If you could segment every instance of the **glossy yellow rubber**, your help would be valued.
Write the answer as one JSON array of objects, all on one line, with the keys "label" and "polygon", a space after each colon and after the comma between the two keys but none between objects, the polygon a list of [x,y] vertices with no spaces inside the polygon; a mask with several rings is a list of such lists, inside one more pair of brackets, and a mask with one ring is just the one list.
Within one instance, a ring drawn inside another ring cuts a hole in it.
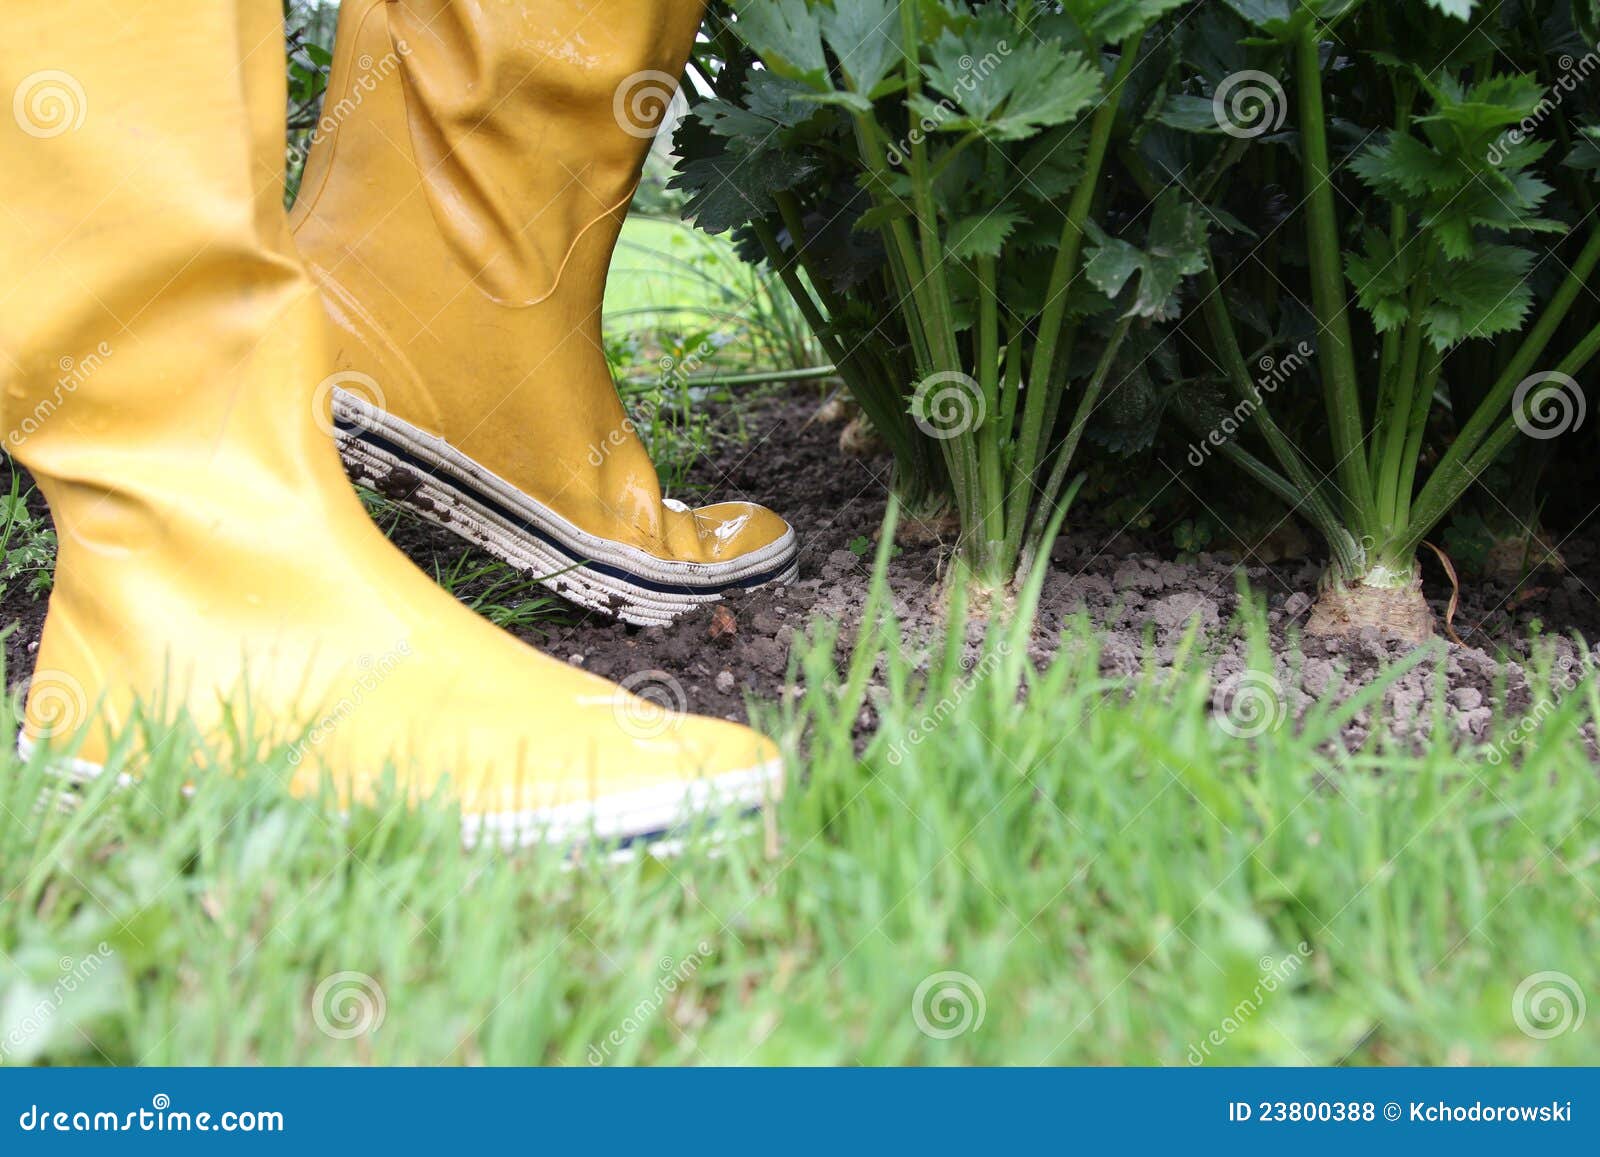
[{"label": "glossy yellow rubber", "polygon": [[587,533],[660,559],[714,565],[763,549],[789,532],[783,519],[761,506],[733,501],[691,511],[664,505],[656,471],[623,409],[603,355],[600,317],[606,270],[647,149],[676,85],[703,13],[701,0],[541,0],[532,4],[454,0],[347,0],[341,11],[329,92],[292,220],[295,237],[328,301],[339,367],[366,377],[368,400],[450,446]]},{"label": "glossy yellow rubber", "polygon": [[324,383],[334,366],[321,296],[294,248],[282,206],[284,78],[279,0],[172,0],[138,7],[58,0],[12,11],[0,49],[0,90],[18,93],[14,122],[0,123],[0,195],[6,240],[0,251],[0,431],[45,495],[59,530],[60,559],[28,703],[25,736],[101,764],[138,702],[186,713],[205,729],[239,726],[239,710],[296,730],[297,784],[307,789],[331,771],[352,799],[368,795],[390,761],[412,795],[448,789],[478,825],[579,825],[591,809],[616,834],[634,834],[630,815],[659,817],[693,785],[776,788],[777,754],[770,741],[728,722],[664,713],[610,683],[539,654],[470,613],[400,555],[370,522],[343,474],[329,427]]}]

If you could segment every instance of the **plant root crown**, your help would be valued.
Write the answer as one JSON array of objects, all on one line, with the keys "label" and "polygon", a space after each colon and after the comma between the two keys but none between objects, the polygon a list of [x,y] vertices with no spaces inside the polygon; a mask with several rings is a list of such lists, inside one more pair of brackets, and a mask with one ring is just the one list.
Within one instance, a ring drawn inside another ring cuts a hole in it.
[{"label": "plant root crown", "polygon": [[1423,595],[1419,576],[1399,585],[1376,585],[1364,582],[1351,585],[1335,582],[1329,584],[1318,596],[1305,627],[1307,635],[1326,637],[1355,635],[1367,628],[1376,628],[1381,636],[1421,644],[1434,636],[1434,614]]}]

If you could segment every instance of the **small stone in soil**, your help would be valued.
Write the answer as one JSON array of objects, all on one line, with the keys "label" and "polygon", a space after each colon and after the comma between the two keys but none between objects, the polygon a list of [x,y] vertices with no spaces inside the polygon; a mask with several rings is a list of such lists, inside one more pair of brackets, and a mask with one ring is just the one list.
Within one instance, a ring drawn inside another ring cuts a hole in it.
[{"label": "small stone in soil", "polygon": [[737,620],[730,609],[725,604],[718,604],[713,611],[712,622],[708,631],[709,638],[715,639],[737,634],[738,630]]}]

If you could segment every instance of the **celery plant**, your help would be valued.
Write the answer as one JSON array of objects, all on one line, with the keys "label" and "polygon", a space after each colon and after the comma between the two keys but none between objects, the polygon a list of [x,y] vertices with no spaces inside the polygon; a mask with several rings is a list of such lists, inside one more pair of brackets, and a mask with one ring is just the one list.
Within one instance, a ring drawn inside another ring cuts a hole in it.
[{"label": "celery plant", "polygon": [[[1067,496],[1076,455],[1096,403],[1126,372],[1118,360],[1131,335],[1177,313],[1184,279],[1204,268],[1205,217],[1174,188],[1128,212],[1112,213],[1114,145],[1149,114],[1122,102],[1149,27],[1185,0],[1080,0],[970,5],[959,0],[748,0],[713,30],[723,59],[715,77],[717,100],[702,102],[680,144],[687,158],[676,184],[693,192],[687,210],[705,229],[740,228],[763,250],[813,320],[873,421],[895,448],[902,474],[935,471],[960,517],[962,555],[979,579],[998,586],[1025,572]],[[762,64],[745,67],[739,49]]]},{"label": "celery plant", "polygon": [[[1372,622],[1425,634],[1430,619],[1417,582],[1417,551],[1424,539],[1521,431],[1536,427],[1542,411],[1580,403],[1574,379],[1600,350],[1600,326],[1573,326],[1573,309],[1600,256],[1600,229],[1590,220],[1553,267],[1561,273],[1543,301],[1534,289],[1537,238],[1567,233],[1567,226],[1544,215],[1551,190],[1538,169],[1550,145],[1530,130],[1544,119],[1543,88],[1534,76],[1498,70],[1492,44],[1469,61],[1400,61],[1390,7],[1339,0],[1316,9],[1284,0],[1229,0],[1231,7],[1279,45],[1293,100],[1301,173],[1300,218],[1326,425],[1325,453],[1313,457],[1260,406],[1254,421],[1279,468],[1273,469],[1236,444],[1225,447],[1236,461],[1299,508],[1327,539],[1334,559],[1311,628],[1332,631]],[[1237,393],[1257,399],[1236,326],[1217,281],[1210,282],[1204,313],[1214,348]],[[1387,98],[1387,127],[1363,132],[1364,143],[1343,159],[1354,182],[1338,170],[1330,137],[1329,86],[1342,86],[1334,96],[1348,115],[1372,106],[1377,91]],[[1420,477],[1436,400],[1450,380],[1477,382],[1475,408],[1453,414],[1450,441],[1425,477]],[[1473,4],[1409,5],[1408,17],[1455,23]]]}]

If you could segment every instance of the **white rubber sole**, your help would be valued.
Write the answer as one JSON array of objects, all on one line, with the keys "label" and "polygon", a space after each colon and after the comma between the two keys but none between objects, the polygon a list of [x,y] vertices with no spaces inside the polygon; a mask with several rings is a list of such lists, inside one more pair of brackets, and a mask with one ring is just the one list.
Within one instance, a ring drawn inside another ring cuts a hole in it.
[{"label": "white rubber sole", "polygon": [[[782,760],[775,761],[686,783],[675,783],[546,808],[523,811],[462,815],[462,844],[469,849],[487,841],[509,851],[539,845],[577,846],[592,843],[623,848],[677,840],[698,818],[748,814],[773,802],[782,780]],[[49,770],[63,782],[55,802],[57,807],[71,807],[76,797],[75,790],[102,777],[104,767],[84,760],[61,758]],[[31,761],[37,746],[25,736],[19,736],[17,746],[19,757]],[[133,788],[138,781],[126,774],[118,774],[118,789]]]},{"label": "white rubber sole", "polygon": [[703,604],[718,601],[727,591],[793,581],[798,572],[798,542],[792,529],[768,545],[728,562],[710,564],[663,560],[631,547],[587,533],[447,443],[343,389],[333,390],[332,407],[341,455],[359,482],[382,492],[428,521],[454,533],[531,576],[567,600],[638,625],[663,625]]}]

